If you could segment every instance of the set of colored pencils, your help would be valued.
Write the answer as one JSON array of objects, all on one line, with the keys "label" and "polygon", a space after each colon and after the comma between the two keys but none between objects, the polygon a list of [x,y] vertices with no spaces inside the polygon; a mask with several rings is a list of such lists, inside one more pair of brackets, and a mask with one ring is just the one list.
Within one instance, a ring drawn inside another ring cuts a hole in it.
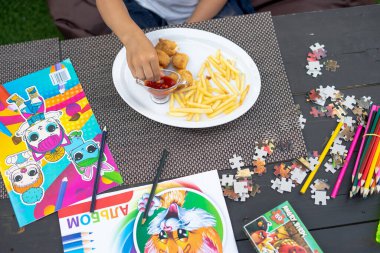
[{"label": "set of colored pencils", "polygon": [[380,113],[379,106],[372,105],[370,110],[370,114],[368,119],[363,137],[361,143],[358,155],[357,157],[352,175],[352,188],[350,194],[350,198],[358,194],[359,194],[365,198],[370,195],[376,193],[380,193],[380,119]]}]

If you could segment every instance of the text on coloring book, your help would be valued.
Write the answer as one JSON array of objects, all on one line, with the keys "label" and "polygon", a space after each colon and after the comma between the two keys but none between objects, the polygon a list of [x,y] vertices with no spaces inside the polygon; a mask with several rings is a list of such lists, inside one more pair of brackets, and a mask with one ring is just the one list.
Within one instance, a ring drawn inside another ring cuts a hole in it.
[{"label": "text on coloring book", "polygon": [[293,223],[293,224],[302,237],[304,237],[306,236],[306,232],[302,227],[301,225],[297,220],[295,216],[287,205],[286,204],[283,208],[287,216]]},{"label": "text on coloring book", "polygon": [[114,206],[109,208],[98,211],[96,211],[93,213],[89,213],[78,215],[73,217],[69,217],[66,219],[67,223],[69,229],[78,227],[83,226],[85,226],[103,221],[125,216],[128,214],[128,205],[126,204],[124,205]]}]

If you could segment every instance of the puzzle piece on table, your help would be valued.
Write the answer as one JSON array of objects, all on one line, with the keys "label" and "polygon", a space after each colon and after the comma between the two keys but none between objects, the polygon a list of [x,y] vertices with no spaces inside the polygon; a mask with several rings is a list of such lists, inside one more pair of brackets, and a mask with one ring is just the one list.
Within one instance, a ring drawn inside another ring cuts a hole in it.
[{"label": "puzzle piece on table", "polygon": [[330,154],[335,154],[343,156],[347,153],[347,150],[345,145],[342,145],[338,143],[334,143],[332,147],[330,149]]},{"label": "puzzle piece on table", "polygon": [[342,131],[338,134],[343,137],[345,141],[352,141],[355,134],[353,130],[355,128],[353,127],[346,126],[341,130]]},{"label": "puzzle piece on table", "polygon": [[235,181],[233,186],[234,190],[235,193],[239,194],[239,195],[244,193],[248,193],[248,182],[246,181]]},{"label": "puzzle piece on table", "polygon": [[319,103],[323,102],[324,103],[319,105],[324,105],[325,100],[323,99],[322,98],[318,91],[317,91],[314,89],[312,89],[307,95],[307,100],[309,100],[313,102],[318,104]]},{"label": "puzzle piece on table", "polygon": [[330,196],[328,196],[326,191],[316,191],[313,193],[315,194],[310,197],[314,199],[314,204],[317,205],[327,205],[327,200],[330,199]]},{"label": "puzzle piece on table", "polygon": [[265,160],[266,156],[267,158],[268,153],[269,152],[265,151],[264,147],[258,148],[260,147],[255,147],[255,153],[253,157],[253,160],[259,160],[257,159]]},{"label": "puzzle piece on table", "polygon": [[336,115],[340,118],[341,118],[347,115],[347,112],[343,107],[339,106],[334,107],[336,108]]},{"label": "puzzle piece on table", "polygon": [[295,185],[292,180],[287,179],[285,178],[281,178],[281,183],[280,190],[282,191],[291,192],[292,188],[296,186]]},{"label": "puzzle piece on table", "polygon": [[325,64],[325,69],[328,71],[336,72],[336,70],[341,66],[337,64],[337,61],[333,60],[327,60]]},{"label": "puzzle piece on table", "polygon": [[[343,121],[346,126],[350,127],[350,128],[354,126],[356,122],[353,118],[354,117],[349,116],[345,116],[347,117],[344,117]],[[342,118],[340,118],[336,121],[341,122],[342,120]]]},{"label": "puzzle piece on table", "polygon": [[334,155],[333,153],[332,158],[332,162],[333,166],[337,168],[338,169],[342,167],[344,162],[344,160],[343,156],[338,155]]},{"label": "puzzle piece on table", "polygon": [[318,75],[322,75],[321,69],[322,68],[318,66],[322,66],[324,65],[318,65],[313,63],[317,63],[319,64],[319,62],[309,62],[309,65],[306,66],[307,70],[308,69],[306,73],[309,75],[314,77],[315,79]]},{"label": "puzzle piece on table", "polygon": [[[274,140],[270,139],[272,140],[266,140],[258,142],[255,142],[257,150],[261,149],[262,150],[266,152],[267,152],[267,156],[272,154],[274,152],[275,146]],[[256,148],[255,151],[256,153]]]},{"label": "puzzle piece on table", "polygon": [[309,157],[308,159],[310,166],[309,168],[312,172],[315,168],[315,167],[318,163],[318,157]]},{"label": "puzzle piece on table", "polygon": [[248,199],[250,197],[249,193],[241,193],[243,194],[239,194],[240,200],[241,202],[245,202],[247,198]]},{"label": "puzzle piece on table", "polygon": [[222,179],[220,179],[221,185],[225,187],[228,186],[233,186],[234,184],[234,176],[232,175],[223,174],[222,177]]},{"label": "puzzle piece on table", "polygon": [[330,185],[326,182],[328,181],[324,179],[316,179],[313,184],[316,191],[326,191],[330,189]]},{"label": "puzzle piece on table", "polygon": [[311,183],[310,187],[312,195],[314,192],[315,194],[316,189],[313,183],[312,185]]},{"label": "puzzle piece on table", "polygon": [[324,49],[325,45],[322,44],[321,46],[321,44],[317,42],[317,43],[314,44],[309,47],[311,51],[315,51],[319,49]]},{"label": "puzzle piece on table", "polygon": [[297,167],[291,172],[291,180],[295,181],[297,184],[301,184],[303,182],[307,175],[307,172],[301,168]]},{"label": "puzzle piece on table", "polygon": [[348,96],[346,97],[344,102],[342,102],[342,104],[344,107],[352,110],[356,104],[357,103],[355,97],[356,96]]},{"label": "puzzle piece on table", "polygon": [[271,188],[278,191],[278,192],[282,194],[284,192],[281,189],[281,180],[278,178],[274,179],[276,180],[271,180],[272,185]]},{"label": "puzzle piece on table", "polygon": [[317,56],[313,53],[308,53],[307,60],[309,62],[317,61]]},{"label": "puzzle piece on table", "polygon": [[237,173],[235,177],[236,177],[236,179],[242,178],[246,178],[253,177],[251,176],[255,173],[253,172],[248,168],[245,169],[242,169],[237,171]]},{"label": "puzzle piece on table", "polygon": [[308,65],[304,66],[306,67],[306,69],[310,70],[321,71],[323,66],[319,61],[316,61],[312,62],[308,62]]},{"label": "puzzle piece on table", "polygon": [[357,100],[357,102],[358,106],[364,109],[368,110],[370,106],[373,102],[372,103],[371,97],[362,96],[364,97],[360,98],[360,100]]},{"label": "puzzle piece on table", "polygon": [[233,201],[238,201],[239,197],[239,194],[235,193],[232,189],[223,189],[223,194],[224,196],[229,198],[230,199],[235,200]]},{"label": "puzzle piece on table", "polygon": [[278,165],[275,165],[274,167],[274,171],[275,169],[274,174],[276,176],[280,176],[284,178],[289,178],[291,169],[289,168],[283,163],[282,163]]},{"label": "puzzle piece on table", "polygon": [[233,158],[229,159],[229,161],[231,169],[236,169],[240,170],[242,166],[243,167],[245,165],[241,156],[236,156],[236,153],[235,155],[234,153]]},{"label": "puzzle piece on table", "polygon": [[363,117],[364,115],[365,117],[367,113],[366,112],[364,109],[358,106],[355,106],[353,110],[352,108],[352,111],[354,114],[355,115],[358,117],[364,118]]},{"label": "puzzle piece on table", "polygon": [[336,170],[337,171],[335,167],[334,167],[332,163],[332,159],[331,159],[327,162],[325,162],[324,167],[325,167],[325,171],[328,172],[332,172],[330,173],[335,174]]},{"label": "puzzle piece on table", "polygon": [[276,223],[279,224],[283,224],[284,222],[285,217],[286,217],[282,211],[278,209],[279,210],[272,211],[271,214],[272,214],[271,219],[272,220]]},{"label": "puzzle piece on table", "polygon": [[335,117],[337,114],[337,112],[335,108],[334,104],[330,104],[325,107],[327,111],[326,114],[327,117],[335,118]]},{"label": "puzzle piece on table", "polygon": [[336,102],[338,102],[344,99],[344,94],[339,90],[337,90],[337,92],[335,96],[336,97],[331,98],[331,101]]},{"label": "puzzle piece on table", "polygon": [[259,174],[257,175],[261,176],[267,172],[267,170],[265,166],[258,166],[260,167],[255,167],[254,169],[254,173]]},{"label": "puzzle piece on table", "polygon": [[252,187],[252,191],[250,192],[250,196],[252,197],[256,197],[254,196],[258,193],[261,193],[260,187],[261,186],[255,183],[253,183]]},{"label": "puzzle piece on table", "polygon": [[320,48],[318,49],[313,51],[313,53],[315,56],[317,60],[319,60],[323,58],[327,57],[327,50],[323,49],[325,48]]},{"label": "puzzle piece on table", "polygon": [[318,108],[315,107],[311,107],[311,109],[310,113],[312,116],[316,118],[317,117],[324,116],[324,113],[316,109]]}]

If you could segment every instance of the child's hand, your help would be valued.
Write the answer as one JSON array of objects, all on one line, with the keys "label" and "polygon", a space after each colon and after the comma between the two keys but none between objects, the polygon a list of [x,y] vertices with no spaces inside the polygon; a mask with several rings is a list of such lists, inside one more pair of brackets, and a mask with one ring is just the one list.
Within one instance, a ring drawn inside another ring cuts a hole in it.
[{"label": "child's hand", "polygon": [[158,57],[155,49],[152,44],[141,30],[137,30],[133,36],[129,36],[129,38],[125,45],[127,53],[127,57],[128,65],[134,77],[143,80],[156,81],[160,79],[160,71]]}]

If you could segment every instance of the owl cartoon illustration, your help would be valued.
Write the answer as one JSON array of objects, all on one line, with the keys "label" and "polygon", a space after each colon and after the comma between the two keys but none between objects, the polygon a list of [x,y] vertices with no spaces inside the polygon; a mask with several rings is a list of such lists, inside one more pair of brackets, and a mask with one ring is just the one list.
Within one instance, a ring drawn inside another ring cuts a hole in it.
[{"label": "owl cartoon illustration", "polygon": [[44,176],[39,163],[34,161],[30,152],[29,151],[25,151],[20,153],[8,156],[6,159],[6,164],[11,166],[5,173],[11,183],[12,188],[15,193],[19,194],[22,202],[27,205],[33,205],[41,201],[44,194],[44,190],[42,186],[44,180]]},{"label": "owl cartoon illustration", "polygon": [[43,158],[50,162],[58,162],[64,155],[64,146],[69,144],[70,142],[59,120],[62,114],[60,111],[56,111],[46,112],[44,100],[39,94],[36,87],[33,86],[26,89],[26,91],[30,99],[26,101],[17,94],[12,94],[8,100],[8,104],[16,104],[21,115],[26,120],[21,125],[16,133],[16,137],[22,137],[36,162]]},{"label": "owl cartoon illustration", "polygon": [[[166,209],[159,213],[149,224],[148,231],[150,238],[145,246],[144,253],[162,253],[160,252],[174,253],[180,252],[193,253],[199,252],[204,253],[212,253],[223,252],[222,243],[219,235],[215,229],[216,222],[214,217],[206,211],[200,208],[194,208],[188,209],[183,207],[187,193],[186,190],[174,190],[155,198],[153,202],[154,207],[160,207]],[[139,204],[139,209],[143,208],[147,198],[143,197]]]},{"label": "owl cartoon illustration", "polygon": [[[93,173],[96,168],[99,154],[99,144],[92,140],[83,140],[83,131],[73,131],[69,133],[70,144],[64,147],[69,159],[73,162],[73,163],[77,171],[84,181],[90,181],[93,177]],[[115,169],[111,164],[107,163],[107,158],[103,154],[102,161],[101,175],[106,171],[114,171]]]}]

